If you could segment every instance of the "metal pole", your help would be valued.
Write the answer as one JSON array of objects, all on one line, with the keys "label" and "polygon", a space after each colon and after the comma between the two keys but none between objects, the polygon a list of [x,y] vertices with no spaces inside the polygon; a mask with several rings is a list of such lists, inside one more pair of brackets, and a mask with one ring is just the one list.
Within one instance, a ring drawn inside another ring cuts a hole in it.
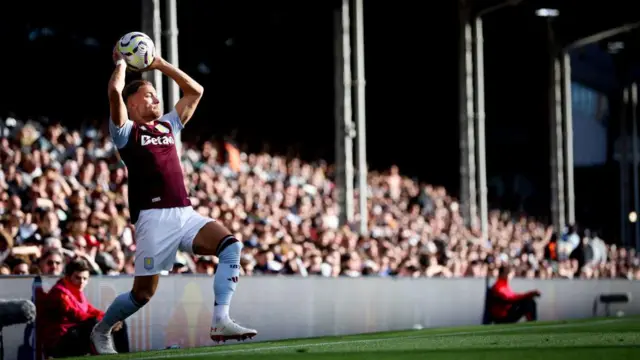
[{"label": "metal pole", "polygon": [[475,142],[476,138],[475,131],[474,90],[473,55],[473,37],[471,24],[467,23],[465,27],[465,33],[467,54],[466,55],[466,68],[467,72],[466,77],[467,103],[466,107],[467,111],[467,117],[466,130],[468,153],[468,157],[467,161],[469,190],[468,201],[468,225],[474,227],[477,225],[477,202],[478,198],[476,180],[476,149]]},{"label": "metal pole", "polygon": [[344,194],[345,192],[345,180],[344,175],[345,171],[344,152],[344,140],[345,136],[344,131],[344,82],[343,77],[344,65],[342,51],[343,44],[342,33],[342,13],[341,8],[334,11],[334,99],[335,141],[334,139],[335,147],[336,181],[336,190],[338,197],[339,213],[340,225],[346,224],[346,206]]},{"label": "metal pole", "polygon": [[[156,49],[156,53],[162,55],[161,20],[159,4],[160,0],[142,0],[142,31],[152,38]],[[158,71],[152,71],[142,73],[142,78],[152,83],[156,90],[157,96],[162,104],[164,105],[163,98],[163,91],[162,74]]]},{"label": "metal pole", "polygon": [[[153,0],[153,36],[154,44],[156,48],[156,53],[162,55],[162,24],[160,8],[160,0]],[[153,71],[154,81],[158,97],[166,110],[166,103],[162,102],[164,93],[163,88],[163,79],[161,71]]]},{"label": "metal pole", "polygon": [[565,50],[571,50],[613,37],[614,36],[627,32],[629,32],[640,27],[640,22],[631,23],[622,25],[615,28],[608,29],[600,32],[577,40],[565,47]]},{"label": "metal pole", "polygon": [[460,114],[459,123],[460,129],[459,133],[460,159],[460,206],[465,225],[471,226],[475,223],[477,196],[475,181],[475,133],[474,129],[473,90],[473,53],[472,48],[473,44],[472,29],[469,23],[469,8],[465,1],[461,1],[460,20],[460,48],[459,73],[460,79],[459,90]]},{"label": "metal pole", "polygon": [[572,110],[571,69],[570,56],[568,52],[562,52],[562,67],[563,89],[562,94],[564,133],[565,145],[564,149],[565,151],[566,191],[567,204],[566,202],[567,219],[568,223],[575,224],[575,197],[573,143],[573,125]]},{"label": "metal pole", "polygon": [[483,16],[494,12],[506,7],[519,5],[523,0],[508,0],[489,7],[485,8],[477,12],[473,18],[474,48],[473,70],[475,83],[474,86],[474,109],[476,124],[477,150],[475,160],[477,160],[477,188],[479,192],[478,205],[478,209],[482,238],[486,240],[489,236],[488,225],[489,208],[488,203],[487,171],[486,162],[486,136],[485,123],[486,119],[485,106],[484,69],[484,57]]},{"label": "metal pole", "polygon": [[477,148],[478,170],[479,208],[481,231],[483,240],[487,240],[489,236],[488,229],[488,197],[487,180],[486,157],[485,121],[484,72],[483,23],[481,18],[477,17],[474,22],[475,38],[475,59],[474,63],[475,69],[475,109],[477,124]]},{"label": "metal pole", "polygon": [[[165,34],[167,37],[167,61],[177,67],[179,66],[178,43],[177,5],[176,0],[166,0],[166,13],[168,20],[168,25]],[[168,110],[171,110],[179,100],[180,96],[180,90],[178,84],[174,81],[168,80],[168,98],[167,100]],[[179,132],[175,137],[178,154],[181,154],[181,137]]]},{"label": "metal pole", "polygon": [[354,215],[354,179],[353,156],[353,139],[355,132],[352,116],[352,104],[351,81],[352,77],[351,64],[350,23],[349,0],[343,0],[340,13],[336,15],[336,62],[338,73],[336,79],[336,86],[339,90],[336,94],[342,94],[342,98],[336,98],[336,102],[340,105],[340,112],[336,114],[336,149],[337,167],[336,172],[340,213],[339,217],[341,225],[352,222]]},{"label": "metal pole", "polygon": [[[634,204],[634,211],[638,214],[640,207],[640,199],[638,169],[638,128],[637,109],[638,103],[637,84],[633,83],[631,86],[631,110],[632,132],[632,157]],[[634,224],[634,236],[636,249],[640,249],[640,223],[636,220]]]},{"label": "metal pole", "polygon": [[355,11],[355,32],[356,72],[355,87],[357,102],[356,110],[357,126],[358,156],[358,176],[359,198],[360,222],[360,233],[364,235],[368,233],[368,221],[367,198],[368,191],[367,180],[367,160],[366,137],[366,120],[365,97],[365,88],[366,84],[365,77],[364,59],[365,55],[364,48],[363,9],[363,0],[355,0],[354,13]]},{"label": "metal pole", "polygon": [[345,133],[344,140],[345,174],[346,181],[345,184],[345,205],[346,219],[350,224],[354,217],[354,177],[353,154],[353,139],[355,136],[355,127],[353,121],[352,98],[352,81],[351,58],[350,18],[350,7],[349,0],[343,0],[342,8],[343,38],[343,48],[344,70],[343,74],[344,94],[344,129]]},{"label": "metal pole", "polygon": [[562,118],[563,114],[562,103],[562,89],[561,66],[560,59],[556,57],[554,60],[554,104],[555,113],[553,117],[554,125],[555,147],[553,151],[556,155],[556,171],[555,175],[557,180],[557,208],[558,224],[561,230],[566,226],[566,212],[564,174],[564,164],[563,129]]},{"label": "metal pole", "polygon": [[555,230],[559,235],[564,229],[566,224],[565,219],[564,177],[563,157],[562,120],[563,115],[561,102],[562,86],[562,81],[560,72],[561,66],[558,56],[554,33],[552,26],[551,19],[547,18],[548,51],[549,80],[548,89],[548,95],[550,135],[550,173],[551,213]]},{"label": "metal pole", "polygon": [[621,113],[620,114],[620,167],[620,215],[621,223],[620,236],[623,245],[628,245],[629,242],[627,222],[628,224],[628,192],[627,194],[628,186],[628,137],[627,114],[629,99],[629,91],[626,86],[623,90]]},{"label": "metal pole", "polygon": [[551,77],[549,93],[550,141],[550,174],[551,212],[552,223],[557,233],[561,233],[563,229],[560,224],[558,213],[558,185],[557,162],[557,154],[555,150],[557,149],[557,142],[555,134],[556,125],[555,116],[555,112],[553,108],[554,103],[553,78],[553,63],[551,66]]}]

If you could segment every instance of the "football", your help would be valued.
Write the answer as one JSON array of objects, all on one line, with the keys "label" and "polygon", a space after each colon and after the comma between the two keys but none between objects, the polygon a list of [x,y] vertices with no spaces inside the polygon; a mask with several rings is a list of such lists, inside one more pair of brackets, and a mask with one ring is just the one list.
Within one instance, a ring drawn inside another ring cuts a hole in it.
[{"label": "football", "polygon": [[139,71],[144,69],[153,63],[155,56],[155,45],[152,39],[147,35],[141,32],[130,32],[121,37],[117,45],[117,49],[123,57],[129,68],[136,71]]}]

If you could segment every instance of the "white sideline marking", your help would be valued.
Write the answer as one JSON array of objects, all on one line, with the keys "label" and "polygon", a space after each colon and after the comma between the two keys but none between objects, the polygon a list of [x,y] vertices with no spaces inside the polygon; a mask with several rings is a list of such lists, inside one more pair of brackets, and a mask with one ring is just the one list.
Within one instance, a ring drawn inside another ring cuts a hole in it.
[{"label": "white sideline marking", "polygon": [[[246,349],[233,349],[218,351],[209,351],[188,353],[168,354],[159,354],[154,356],[135,358],[137,360],[143,360],[183,358],[202,356],[226,355],[230,354],[263,351],[326,346],[331,345],[340,345],[366,343],[394,340],[412,339],[432,337],[451,336],[480,334],[507,331],[511,329],[516,330],[545,329],[572,327],[581,327],[592,326],[631,320],[632,319],[619,318],[621,319],[611,319],[580,323],[568,324],[557,324],[537,325],[521,326],[509,328],[497,328],[445,333],[437,333],[407,336],[399,336],[382,338],[370,339],[349,340],[328,342],[288,345],[255,347]],[[359,334],[363,336],[369,334]]]}]

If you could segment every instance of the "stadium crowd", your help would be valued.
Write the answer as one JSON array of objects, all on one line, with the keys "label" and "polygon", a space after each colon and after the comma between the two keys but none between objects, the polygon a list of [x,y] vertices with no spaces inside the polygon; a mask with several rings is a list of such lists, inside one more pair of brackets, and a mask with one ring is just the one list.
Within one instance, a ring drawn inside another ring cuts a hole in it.
[{"label": "stadium crowd", "polygon": [[[361,236],[350,226],[340,227],[331,166],[323,162],[311,163],[265,154],[239,154],[233,163],[221,160],[221,149],[211,141],[196,147],[185,145],[181,150],[186,183],[195,210],[224,223],[245,245],[241,262],[243,275],[273,274],[333,276],[478,277],[497,273],[500,264],[511,263],[518,276],[533,278],[622,278],[640,280],[640,260],[635,251],[606,244],[597,234],[573,229],[557,237],[549,226],[532,219],[512,217],[509,213],[496,211],[490,215],[490,239],[482,239],[479,229],[465,227],[456,202],[444,188],[421,184],[401,175],[395,166],[385,173],[371,172],[369,176],[369,236]],[[13,118],[0,120],[0,275],[61,274],[65,263],[74,258],[84,258],[92,265],[94,274],[133,274],[133,256],[136,244],[134,227],[130,224],[127,203],[127,170],[120,161],[105,129],[88,126],[80,130],[66,129],[59,124],[24,123]],[[214,273],[217,259],[213,257],[193,257],[179,252],[172,273]]]}]

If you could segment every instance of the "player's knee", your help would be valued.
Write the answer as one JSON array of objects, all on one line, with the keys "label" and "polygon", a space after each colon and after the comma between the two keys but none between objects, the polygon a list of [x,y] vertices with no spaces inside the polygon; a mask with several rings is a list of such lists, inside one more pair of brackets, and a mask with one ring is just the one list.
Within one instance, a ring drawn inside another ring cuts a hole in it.
[{"label": "player's knee", "polygon": [[224,238],[220,243],[216,256],[219,258],[220,262],[238,262],[240,259],[241,250],[243,249],[243,244],[234,237],[230,235]]},{"label": "player's knee", "polygon": [[232,236],[230,231],[225,227],[217,222],[213,221],[207,224],[199,230],[192,243],[192,248],[195,253],[201,255],[216,255],[221,252],[221,249],[226,239]]},{"label": "player's knee", "polygon": [[236,241],[229,245],[229,249],[230,248],[232,253],[239,254],[240,254],[244,246],[240,241],[236,240]]},{"label": "player's knee", "polygon": [[141,286],[134,286],[131,293],[133,299],[139,306],[143,306],[147,304],[155,294],[155,290],[153,287]]},{"label": "player's knee", "polygon": [[154,294],[150,291],[142,290],[135,290],[135,289],[131,291],[132,297],[136,304],[140,307],[144,306],[145,305],[150,301]]}]

